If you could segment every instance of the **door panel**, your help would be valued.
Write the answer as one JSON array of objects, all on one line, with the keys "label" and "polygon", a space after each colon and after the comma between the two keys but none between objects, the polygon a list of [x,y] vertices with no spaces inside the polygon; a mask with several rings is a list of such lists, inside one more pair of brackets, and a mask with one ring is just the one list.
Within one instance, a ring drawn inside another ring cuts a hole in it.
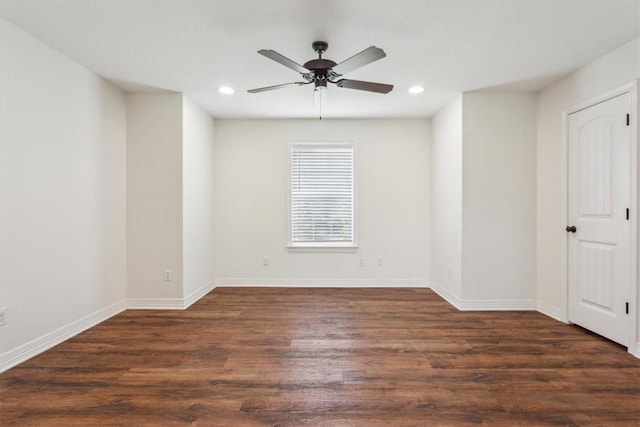
[{"label": "door panel", "polygon": [[586,184],[580,186],[580,217],[597,216],[611,217],[612,213],[613,183],[612,176],[614,167],[613,163],[614,157],[612,152],[614,145],[612,141],[614,136],[611,120],[607,119],[597,119],[581,127],[578,142],[579,161],[580,181]]},{"label": "door panel", "polygon": [[577,227],[576,233],[568,233],[569,243],[569,320],[621,344],[628,345],[629,335],[629,321],[625,309],[629,294],[631,261],[630,256],[630,223],[627,219],[626,213],[631,201],[631,159],[630,132],[626,122],[626,115],[629,111],[630,95],[624,94],[572,114],[568,117],[569,145],[569,224]]},{"label": "door panel", "polygon": [[615,280],[615,276],[614,272],[615,266],[615,245],[610,245],[580,242],[579,264],[584,267],[579,270],[580,277],[578,281],[579,291],[579,300],[582,304],[586,304],[609,313],[615,313],[613,305],[614,299],[614,289],[613,284]]}]

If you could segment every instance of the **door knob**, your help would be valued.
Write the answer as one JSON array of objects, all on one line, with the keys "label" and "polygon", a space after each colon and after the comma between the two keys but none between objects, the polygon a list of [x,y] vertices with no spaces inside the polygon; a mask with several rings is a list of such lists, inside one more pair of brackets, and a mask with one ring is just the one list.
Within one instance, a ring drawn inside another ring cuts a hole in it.
[{"label": "door knob", "polygon": [[566,229],[567,232],[570,232],[575,233],[577,230],[578,229],[574,226],[567,226]]}]

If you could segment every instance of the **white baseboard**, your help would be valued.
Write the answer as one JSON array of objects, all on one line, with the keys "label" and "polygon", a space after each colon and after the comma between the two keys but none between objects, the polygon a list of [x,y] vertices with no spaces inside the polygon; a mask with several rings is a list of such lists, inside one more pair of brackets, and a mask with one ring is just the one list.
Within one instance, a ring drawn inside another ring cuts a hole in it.
[{"label": "white baseboard", "polygon": [[460,298],[436,283],[431,283],[431,289],[456,308],[461,311],[511,311],[536,310],[536,301],[528,299],[481,299],[477,300]]},{"label": "white baseboard", "polygon": [[127,309],[165,309],[184,310],[215,288],[216,285],[214,281],[210,281],[183,298],[127,298]]},{"label": "white baseboard", "polygon": [[430,287],[434,292],[444,299],[450,304],[456,308],[456,309],[461,310],[462,303],[460,298],[456,295],[434,282],[431,282]]},{"label": "white baseboard", "polygon": [[3,372],[47,350],[96,325],[123,311],[127,308],[127,304],[126,300],[122,300],[81,318],[55,330],[20,346],[0,355],[0,372]]},{"label": "white baseboard", "polygon": [[639,358],[640,360],[640,342],[636,342],[635,348],[632,348],[632,346],[629,346],[628,351],[629,349],[629,353],[630,353],[637,358]]},{"label": "white baseboard", "polygon": [[379,287],[405,287],[426,288],[430,287],[426,279],[339,279],[302,279],[280,278],[222,278],[215,280],[215,287],[250,287],[254,286],[259,287],[319,287],[342,288]]},{"label": "white baseboard", "polygon": [[554,319],[564,323],[568,323],[566,317],[562,312],[562,310],[558,307],[553,306],[547,303],[537,300],[536,307],[537,311],[541,313]]},{"label": "white baseboard", "polygon": [[203,297],[211,291],[216,287],[214,281],[210,281],[196,290],[192,292],[184,298],[183,305],[184,310],[189,307],[197,301]]}]

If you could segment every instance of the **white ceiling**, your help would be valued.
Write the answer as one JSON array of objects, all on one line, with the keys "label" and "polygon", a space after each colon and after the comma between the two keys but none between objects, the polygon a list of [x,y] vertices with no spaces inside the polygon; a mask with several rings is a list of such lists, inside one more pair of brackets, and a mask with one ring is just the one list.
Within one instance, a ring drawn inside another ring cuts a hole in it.
[{"label": "white ceiling", "polygon": [[[430,117],[459,92],[503,87],[534,91],[640,35],[640,2],[611,0],[533,1],[190,1],[123,1],[21,1],[0,0],[0,15],[97,73],[127,90],[166,90],[183,92],[217,118],[276,118],[315,117],[312,85],[256,94],[245,93],[248,89],[300,80],[297,73],[255,53],[260,49],[273,49],[301,64],[315,57],[310,44],[315,40],[326,40],[330,45],[324,57],[339,62],[372,45],[384,48],[388,57],[348,74],[344,78],[395,84],[394,91],[384,95],[329,86],[328,103],[323,109],[323,116],[328,118],[379,117]],[[422,84],[426,89],[421,95],[409,95],[407,89],[414,84]],[[228,84],[237,90],[232,96],[222,95],[216,89]]]}]

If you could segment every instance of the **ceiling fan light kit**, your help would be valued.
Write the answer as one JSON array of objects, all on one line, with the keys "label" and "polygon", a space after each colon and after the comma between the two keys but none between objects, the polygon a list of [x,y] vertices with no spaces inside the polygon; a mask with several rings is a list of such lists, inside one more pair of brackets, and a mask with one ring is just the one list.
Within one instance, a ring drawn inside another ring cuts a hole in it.
[{"label": "ceiling fan light kit", "polygon": [[328,43],[323,41],[312,42],[312,47],[319,57],[306,62],[302,65],[295,62],[273,50],[261,49],[258,53],[301,74],[303,81],[275,85],[248,90],[249,93],[257,93],[279,89],[287,87],[307,85],[313,83],[316,90],[326,89],[329,83],[338,87],[385,94],[393,90],[393,85],[346,79],[341,79],[342,75],[383,58],[387,55],[381,48],[371,46],[338,64],[331,60],[321,57],[328,50]]}]

